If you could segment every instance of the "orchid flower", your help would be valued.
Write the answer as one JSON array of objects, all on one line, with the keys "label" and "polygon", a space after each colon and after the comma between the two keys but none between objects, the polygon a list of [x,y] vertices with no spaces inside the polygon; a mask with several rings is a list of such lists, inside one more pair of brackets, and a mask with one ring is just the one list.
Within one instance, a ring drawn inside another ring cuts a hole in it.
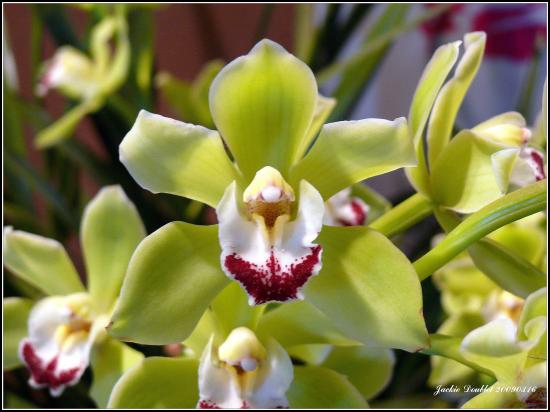
[{"label": "orchid flower", "polygon": [[[128,30],[123,8],[116,6],[114,15],[103,18],[91,31],[90,56],[71,46],[63,46],[59,48],[51,59],[46,62],[37,86],[36,93],[40,96],[46,95],[50,90],[55,89],[67,97],[78,102],[73,108],[54,123],[37,134],[36,143],[41,148],[52,146],[63,139],[68,138],[83,117],[100,109],[104,104],[108,96],[118,89],[126,79],[130,61],[130,46],[128,38]],[[111,54],[111,38],[115,43],[115,49]]]},{"label": "orchid flower", "polygon": [[344,336],[326,316],[305,301],[279,306],[267,311],[248,305],[246,293],[234,282],[216,297],[188,339],[183,342],[184,349],[182,358],[148,358],[122,376],[114,388],[109,401],[109,408],[193,408],[366,408],[368,399],[385,388],[391,376],[393,360],[391,350],[363,346],[358,342]]},{"label": "orchid flower", "polygon": [[[324,227],[325,201],[340,191],[366,178],[416,163],[408,128],[404,117],[391,121],[374,119],[326,124],[318,131],[332,108],[325,97],[319,97],[314,76],[307,66],[274,42],[262,40],[246,55],[235,60],[222,69],[213,81],[209,95],[211,113],[219,132],[142,111],[120,146],[120,159],[139,184],[150,191],[175,194],[203,202],[216,208],[219,225],[197,226],[181,222],[171,222],[144,240],[132,259],[110,330],[114,336],[145,343],[182,342],[191,332],[212,299],[232,280],[238,282],[248,294],[250,304],[259,305],[270,302],[290,302],[306,298],[354,338],[383,346],[415,350],[426,345],[426,333],[421,310],[421,293],[418,279],[409,261],[387,238],[367,227]],[[226,153],[224,141],[233,157]],[[136,315],[145,311],[147,318]]]},{"label": "orchid flower", "polygon": [[489,371],[496,377],[496,382],[492,386],[492,390],[484,392],[467,402],[463,407],[478,408],[503,408],[515,406],[533,408],[545,408],[547,401],[547,375],[546,344],[547,328],[546,287],[530,295],[526,300],[517,324],[510,318],[500,317],[479,328],[472,331],[463,340],[460,350],[465,359]]},{"label": "orchid flower", "polygon": [[[434,274],[433,279],[441,294],[441,303],[447,317],[436,332],[443,335],[462,338],[473,330],[499,318],[506,318],[517,324],[524,305],[524,298],[515,295],[501,288],[476,267],[470,258],[465,254],[458,257]],[[543,268],[546,249],[546,235],[543,229],[544,215],[536,214],[507,225],[491,234],[490,238],[505,247],[515,251],[522,257],[535,266]],[[439,357],[431,357],[432,368],[429,380],[430,386],[446,385],[468,381],[475,373],[471,368],[449,358]]]},{"label": "orchid flower", "polygon": [[88,289],[84,288],[75,269],[62,245],[57,241],[7,227],[4,231],[4,262],[9,271],[48,295],[37,302],[22,298],[4,298],[5,327],[4,368],[11,368],[24,364],[30,372],[29,385],[34,388],[48,388],[52,396],[59,396],[66,387],[76,385],[91,362],[94,376],[91,395],[99,406],[104,406],[113,384],[123,371],[141,358],[142,354],[107,336],[104,329],[107,324],[129,260],[134,249],[145,235],[142,222],[134,206],[118,186],[103,188],[87,206],[84,212],[81,227],[81,241],[88,277]]},{"label": "orchid flower", "polygon": [[[410,182],[420,194],[427,197],[436,205],[457,212],[467,214],[474,212],[505,194],[510,190],[545,178],[544,158],[541,152],[529,146],[530,131],[526,128],[525,121],[519,113],[511,112],[500,114],[470,129],[461,130],[454,137],[452,133],[456,118],[462,102],[480,66],[485,48],[486,36],[482,31],[465,34],[465,50],[451,78],[445,83],[446,78],[457,61],[460,42],[449,43],[438,48],[426,68],[414,96],[409,117],[417,125],[414,135],[418,166],[406,170]],[[426,143],[422,137],[427,123]]]}]

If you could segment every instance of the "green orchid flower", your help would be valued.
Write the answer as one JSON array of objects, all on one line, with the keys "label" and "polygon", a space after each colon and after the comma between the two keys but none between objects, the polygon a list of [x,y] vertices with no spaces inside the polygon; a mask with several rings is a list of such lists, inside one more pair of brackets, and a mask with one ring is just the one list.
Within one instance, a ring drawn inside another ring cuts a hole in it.
[{"label": "green orchid flower", "polygon": [[237,284],[232,284],[217,296],[191,335],[184,343],[184,355],[180,358],[148,358],[121,377],[112,392],[108,407],[117,408],[148,407],[191,408],[196,406],[204,408],[272,408],[281,407],[304,408],[367,408],[366,398],[370,398],[383,389],[391,376],[393,357],[390,350],[362,346],[356,341],[345,337],[329,319],[307,302],[278,306],[267,311],[260,307],[249,307],[247,296]]},{"label": "green orchid flower", "polygon": [[[432,200],[436,205],[466,214],[474,212],[512,190],[546,178],[544,153],[530,145],[531,132],[526,127],[526,122],[519,113],[511,112],[498,115],[470,129],[462,130],[452,137],[455,120],[463,100],[480,66],[487,36],[482,32],[467,33],[464,38],[465,50],[452,77],[444,84],[445,80],[457,60],[460,42],[449,43],[440,47],[427,65],[412,102],[409,118],[416,125],[415,144],[419,165],[406,171],[409,180],[418,192]],[[422,137],[427,123],[426,142]]]},{"label": "green orchid flower", "polygon": [[[391,121],[375,119],[327,124],[318,132],[331,107],[326,98],[319,97],[314,76],[309,68],[276,43],[263,39],[247,55],[237,59],[220,71],[210,89],[210,110],[219,132],[169,119],[142,111],[120,146],[120,159],[139,184],[152,192],[164,192],[187,197],[215,207],[219,225],[197,226],[181,222],[170,223],[145,239],[132,259],[110,330],[113,335],[122,339],[154,344],[183,341],[187,338],[212,300],[233,279],[243,286],[252,305],[306,299],[344,329],[349,336],[362,342],[414,351],[427,344],[419,281],[409,261],[386,237],[367,227],[324,227],[325,202],[338,192],[364,179],[415,163],[412,141],[404,117]],[[224,141],[235,161],[225,153]]]},{"label": "green orchid flower", "polygon": [[525,305],[517,323],[508,318],[498,318],[483,326],[474,330],[467,335],[462,342],[460,350],[465,359],[491,372],[496,377],[496,382],[486,391],[468,401],[463,407],[468,408],[503,408],[510,407],[545,408],[547,401],[547,361],[546,357],[547,335],[547,290],[543,288],[530,295],[525,301]]},{"label": "green orchid flower", "polygon": [[29,385],[35,388],[48,388],[52,396],[59,396],[67,386],[76,385],[87,367],[91,364],[94,378],[90,394],[100,407],[105,406],[112,386],[124,370],[142,358],[141,353],[109,337],[104,331],[107,324],[131,255],[138,244],[145,236],[144,228],[136,209],[118,186],[103,188],[87,206],[84,212],[81,225],[81,243],[88,276],[88,288],[84,288],[75,269],[62,245],[57,241],[7,227],[4,231],[4,262],[9,271],[43,292],[47,296],[35,302],[29,299],[16,297],[4,299],[4,368],[11,369],[25,364],[30,373]]},{"label": "green orchid flower", "polygon": [[[447,317],[436,333],[462,338],[472,331],[499,317],[506,317],[517,323],[525,300],[502,289],[477,268],[467,254],[462,254],[433,275],[434,282],[441,292],[442,305]],[[514,251],[537,267],[544,268],[546,251],[545,216],[541,214],[536,214],[507,225],[492,233],[489,237],[501,245]],[[475,376],[474,370],[452,359],[441,357],[431,357],[432,369],[428,383],[434,387],[456,383],[470,382]]]},{"label": "green orchid flower", "polygon": [[[90,44],[90,56],[71,46],[63,46],[59,48],[51,59],[45,63],[36,91],[39,96],[44,96],[50,89],[55,89],[70,99],[78,102],[74,107],[54,123],[38,133],[35,142],[38,147],[42,148],[49,147],[69,137],[83,117],[100,109],[105,103],[106,99],[120,87],[126,79],[130,62],[130,46],[124,8],[116,7],[114,15],[107,15],[92,29]],[[114,52],[111,52],[111,39],[115,43]]]}]

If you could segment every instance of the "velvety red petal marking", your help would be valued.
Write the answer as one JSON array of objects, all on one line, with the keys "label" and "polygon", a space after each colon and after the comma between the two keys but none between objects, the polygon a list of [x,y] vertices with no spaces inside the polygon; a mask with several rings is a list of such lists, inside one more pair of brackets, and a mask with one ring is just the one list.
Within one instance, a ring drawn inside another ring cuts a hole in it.
[{"label": "velvety red petal marking", "polygon": [[353,218],[349,220],[347,219],[339,219],[339,223],[344,226],[359,226],[364,224],[366,220],[367,216],[367,212],[365,208],[362,203],[354,199],[349,203],[353,216]]},{"label": "velvety red petal marking", "polygon": [[202,400],[201,400],[198,405],[198,408],[201,409],[222,409],[213,402]]},{"label": "velvety red petal marking", "polygon": [[35,382],[40,385],[46,385],[54,389],[67,384],[74,380],[77,375],[80,371],[78,367],[59,372],[56,371],[58,360],[58,355],[45,365],[39,357],[38,357],[32,345],[28,342],[23,344],[22,354],[25,362]]},{"label": "velvety red petal marking", "polygon": [[546,178],[544,167],[544,159],[542,155],[538,151],[534,150],[529,150],[528,154],[530,158],[532,167],[535,177],[537,181],[542,180]]},{"label": "velvety red petal marking", "polygon": [[269,257],[263,265],[257,265],[244,259],[236,253],[231,254],[225,258],[225,267],[231,273],[233,277],[243,285],[247,292],[254,300],[255,304],[260,304],[272,301],[283,302],[297,298],[298,289],[302,287],[312,275],[316,266],[320,261],[321,246],[317,245],[310,248],[311,252],[289,266],[282,267],[273,250],[271,252]]}]

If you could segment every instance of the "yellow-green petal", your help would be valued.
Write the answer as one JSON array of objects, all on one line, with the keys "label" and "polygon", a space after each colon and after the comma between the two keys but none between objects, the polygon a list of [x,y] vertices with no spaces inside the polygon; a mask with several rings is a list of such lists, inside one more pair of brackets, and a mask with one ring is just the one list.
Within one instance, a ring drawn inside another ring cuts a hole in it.
[{"label": "yellow-green petal", "polygon": [[347,377],[350,381],[361,393],[367,400],[373,398],[385,388],[389,382],[392,376],[395,357],[392,350],[366,345],[355,347],[334,347],[327,358],[321,366],[331,369],[338,372]]},{"label": "yellow-green petal", "polygon": [[363,409],[369,406],[362,396],[358,389],[353,386],[346,377],[336,372],[326,368],[314,366],[298,366],[294,368],[294,379],[287,395],[289,402],[291,408],[296,409],[349,409]]},{"label": "yellow-green petal", "polygon": [[4,230],[4,264],[10,271],[27,282],[49,295],[64,295],[84,291],[84,288],[72,263],[63,246],[55,240],[22,231],[14,230],[7,226]]},{"label": "yellow-green petal", "polygon": [[198,361],[194,359],[179,359],[152,357],[144,360],[124,374],[115,386],[108,403],[108,408],[123,408],[136,409],[161,408],[188,409],[195,408],[198,401]]},{"label": "yellow-green petal", "polygon": [[13,297],[3,299],[3,313],[4,317],[3,336],[3,366],[4,370],[11,369],[22,365],[22,361],[19,358],[19,345],[22,339],[28,335],[28,317],[34,302],[28,299]]},{"label": "yellow-green petal", "polygon": [[239,178],[235,169],[227,155],[218,133],[202,127],[181,122],[141,110],[135,123],[120,145],[120,159],[135,180],[144,188],[154,193],[163,192],[190,198],[215,207],[229,184]]},{"label": "yellow-green petal", "polygon": [[428,336],[422,312],[422,300],[421,289],[418,277],[411,264],[401,251],[380,233],[366,227],[332,227],[324,226],[318,241],[323,247],[323,267],[320,273],[311,279],[305,291],[306,298],[334,322],[349,337],[371,345],[393,348],[397,348],[413,352],[428,346]]},{"label": "yellow-green petal", "polygon": [[502,196],[502,192],[494,172],[491,156],[506,147],[487,140],[472,131],[464,130],[457,135],[444,149],[433,166],[431,174],[431,183],[433,199],[440,205],[461,213],[472,213]]},{"label": "yellow-green petal", "polygon": [[101,189],[87,206],[83,214],[81,225],[81,241],[88,279],[88,289],[93,299],[96,310],[103,312],[109,311],[118,295],[130,258],[138,244],[145,236],[145,229],[136,208],[119,186],[109,186]]},{"label": "yellow-green petal", "polygon": [[460,42],[454,42],[439,47],[435,52],[425,68],[412,100],[408,120],[415,147],[415,152],[418,159],[418,166],[406,170],[407,176],[412,185],[420,192],[426,194],[429,192],[429,187],[427,167],[423,139],[424,129],[435,101],[440,89],[457,59]]},{"label": "yellow-green petal", "polygon": [[336,193],[362,180],[406,166],[414,166],[416,162],[413,145],[406,120],[402,117],[392,121],[377,119],[368,119],[356,121],[346,121],[327,124],[323,127],[319,136],[312,148],[303,159],[292,168],[291,175],[291,181],[296,184],[303,179],[312,184],[326,200]]},{"label": "yellow-green petal", "polygon": [[343,335],[332,321],[307,301],[299,301],[297,302],[287,303],[267,312],[261,318],[257,330],[257,334],[265,339],[271,336],[277,340],[284,348],[296,345],[311,344],[321,344],[325,343],[337,345],[358,345],[358,342]]},{"label": "yellow-green petal", "polygon": [[98,408],[106,408],[109,398],[114,386],[123,373],[143,359],[143,354],[116,340],[108,338],[103,342],[95,347],[92,353],[91,363],[93,378],[90,390],[90,395],[95,402]]},{"label": "yellow-green petal", "polygon": [[453,78],[445,84],[438,96],[433,108],[429,121],[427,138],[429,155],[428,158],[430,165],[434,164],[450,139],[455,120],[462,102],[481,63],[485,47],[486,35],[484,32],[473,32],[466,34],[464,38],[465,52],[456,68]]},{"label": "yellow-green petal", "polygon": [[220,250],[217,226],[200,226],[179,222],[171,222],[144,239],[137,248],[130,262],[110,328],[110,334],[122,340],[157,345],[184,341],[191,333],[211,301],[230,282],[220,269]]},{"label": "yellow-green petal", "polygon": [[268,165],[274,167],[287,177],[290,166],[298,157],[314,115],[317,102],[317,86],[314,76],[308,66],[290,54],[279,45],[269,40],[262,40],[245,56],[240,57],[229,64],[217,75],[210,89],[210,109],[217,128],[228,146],[245,178],[250,181],[255,173],[263,167]]}]

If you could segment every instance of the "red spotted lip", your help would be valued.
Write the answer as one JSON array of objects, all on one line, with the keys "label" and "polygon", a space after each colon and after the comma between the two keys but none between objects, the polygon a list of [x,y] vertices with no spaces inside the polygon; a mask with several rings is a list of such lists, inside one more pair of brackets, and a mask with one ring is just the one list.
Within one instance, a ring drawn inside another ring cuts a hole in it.
[{"label": "red spotted lip", "polygon": [[85,367],[77,367],[64,370],[58,370],[58,366],[59,354],[48,362],[44,362],[37,354],[32,344],[28,341],[23,341],[21,351],[21,355],[31,374],[32,380],[38,387],[48,387],[54,390],[58,390],[64,386],[72,384],[82,373]]},{"label": "red spotted lip", "polygon": [[226,256],[224,260],[224,266],[231,276],[243,286],[256,305],[266,303],[271,301],[284,302],[297,299],[301,287],[308,281],[310,277],[316,274],[320,268],[322,249],[320,245],[310,247],[310,252],[289,266],[282,267],[273,249],[265,263],[259,265],[249,262],[236,253]]}]

